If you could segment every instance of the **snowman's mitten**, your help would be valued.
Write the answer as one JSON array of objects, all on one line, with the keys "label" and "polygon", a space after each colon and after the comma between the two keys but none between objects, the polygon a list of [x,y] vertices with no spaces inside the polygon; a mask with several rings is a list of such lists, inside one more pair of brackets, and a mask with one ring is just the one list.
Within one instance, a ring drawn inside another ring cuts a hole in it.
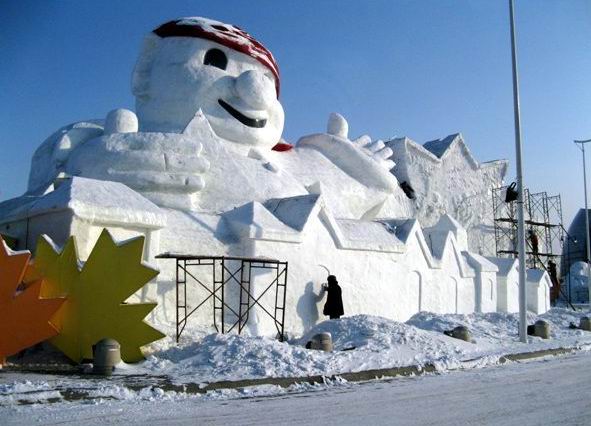
[{"label": "snowman's mitten", "polygon": [[381,191],[392,192],[398,188],[397,181],[389,170],[395,165],[389,158],[392,154],[391,149],[384,146],[383,142],[373,144],[368,136],[364,136],[354,141],[331,134],[315,134],[299,139],[297,146],[302,148],[306,147],[315,149],[319,151],[340,169],[364,185]]},{"label": "snowman's mitten", "polygon": [[123,134],[117,133],[96,138],[83,144],[71,154],[65,171],[71,175],[120,182],[141,193],[190,194],[200,191],[204,186],[204,181],[201,175],[209,170],[209,162],[201,156],[202,147],[201,143],[192,138],[180,134],[170,133],[131,133]]},{"label": "snowman's mitten", "polygon": [[355,145],[359,147],[369,156],[382,167],[389,171],[396,165],[390,158],[392,157],[393,153],[392,149],[386,146],[382,140],[372,141],[368,135],[364,135],[352,141]]}]

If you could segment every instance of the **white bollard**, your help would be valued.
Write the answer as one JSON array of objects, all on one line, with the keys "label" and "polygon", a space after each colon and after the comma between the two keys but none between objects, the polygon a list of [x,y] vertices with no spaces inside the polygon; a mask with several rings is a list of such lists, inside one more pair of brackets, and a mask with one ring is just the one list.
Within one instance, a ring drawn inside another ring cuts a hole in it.
[{"label": "white bollard", "polygon": [[585,316],[583,317],[581,317],[580,321],[579,328],[586,331],[591,331],[591,320],[589,317]]},{"label": "white bollard", "polygon": [[534,326],[534,330],[535,336],[540,337],[544,339],[549,339],[550,337],[550,327],[549,323],[543,320],[539,320],[535,322]]},{"label": "white bollard", "polygon": [[325,332],[314,335],[309,343],[310,349],[321,350],[327,352],[333,352],[333,347],[332,338],[331,334],[327,332]]}]

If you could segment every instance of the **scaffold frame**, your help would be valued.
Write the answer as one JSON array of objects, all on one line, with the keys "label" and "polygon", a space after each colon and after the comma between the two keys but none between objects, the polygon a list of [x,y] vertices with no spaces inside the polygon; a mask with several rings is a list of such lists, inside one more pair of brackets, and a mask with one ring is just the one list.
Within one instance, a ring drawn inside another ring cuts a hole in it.
[{"label": "scaffold frame", "polygon": [[[234,256],[211,256],[164,253],[155,257],[159,259],[174,259],[176,263],[175,286],[176,294],[176,341],[178,342],[187,324],[188,319],[198,310],[203,308],[209,300],[213,300],[213,325],[217,332],[226,333],[236,330],[239,335],[248,322],[249,314],[256,305],[272,319],[280,340],[284,340],[284,330],[288,268],[288,263],[274,259],[264,258],[254,258]],[[253,271],[257,269],[271,271],[275,271],[273,280],[267,285],[263,285],[264,289],[255,296],[251,288],[251,284],[253,280]],[[196,285],[206,291],[206,297],[190,310],[187,301],[189,285]],[[226,297],[226,290],[229,285],[238,285],[239,298],[237,307],[230,305]],[[197,277],[192,269],[198,267],[209,267],[211,272],[211,281],[205,283]],[[275,290],[275,303],[273,308],[264,306],[261,300],[273,286]],[[233,314],[236,319],[227,323],[226,312]]]},{"label": "scaffold frame", "polygon": [[[546,192],[531,193],[528,189],[524,189],[524,205],[526,230],[534,232],[538,239],[538,251],[534,250],[531,240],[527,240],[526,257],[527,268],[546,268],[548,261],[553,260],[559,266],[561,262],[563,238],[562,213],[561,199],[560,195],[548,196]],[[492,189],[492,197],[494,220],[495,247],[497,257],[518,257],[517,244],[517,234],[516,201],[506,203],[504,198],[507,186]]]}]

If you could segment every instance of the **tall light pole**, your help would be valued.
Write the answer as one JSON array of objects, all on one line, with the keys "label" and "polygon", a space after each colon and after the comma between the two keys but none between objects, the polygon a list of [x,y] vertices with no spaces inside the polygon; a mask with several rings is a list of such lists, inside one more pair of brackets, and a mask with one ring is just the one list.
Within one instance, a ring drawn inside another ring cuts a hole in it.
[{"label": "tall light pole", "polygon": [[586,252],[587,274],[587,286],[588,288],[589,302],[591,306],[591,281],[589,278],[590,272],[590,266],[591,254],[589,236],[589,225],[588,206],[587,202],[586,167],[585,148],[585,144],[591,142],[591,139],[587,140],[574,140],[575,144],[580,144],[580,148],[582,152],[583,158],[584,187],[585,216],[586,232]]},{"label": "tall light pole", "polygon": [[513,93],[514,103],[515,139],[517,178],[517,187],[518,195],[517,204],[518,222],[517,226],[518,240],[519,280],[519,311],[520,315],[519,328],[519,338],[521,342],[527,343],[527,324],[526,275],[525,252],[525,232],[524,209],[524,195],[521,134],[519,94],[517,64],[516,41],[514,17],[514,9],[513,0],[509,0],[512,59]]}]

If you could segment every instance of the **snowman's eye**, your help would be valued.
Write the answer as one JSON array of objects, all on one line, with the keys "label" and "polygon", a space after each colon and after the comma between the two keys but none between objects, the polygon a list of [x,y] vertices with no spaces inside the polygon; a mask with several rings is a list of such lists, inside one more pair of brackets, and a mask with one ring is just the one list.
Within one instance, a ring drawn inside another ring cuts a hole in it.
[{"label": "snowman's eye", "polygon": [[204,59],[204,65],[211,65],[224,70],[226,69],[228,60],[226,54],[222,51],[218,49],[211,49],[206,52]]}]

